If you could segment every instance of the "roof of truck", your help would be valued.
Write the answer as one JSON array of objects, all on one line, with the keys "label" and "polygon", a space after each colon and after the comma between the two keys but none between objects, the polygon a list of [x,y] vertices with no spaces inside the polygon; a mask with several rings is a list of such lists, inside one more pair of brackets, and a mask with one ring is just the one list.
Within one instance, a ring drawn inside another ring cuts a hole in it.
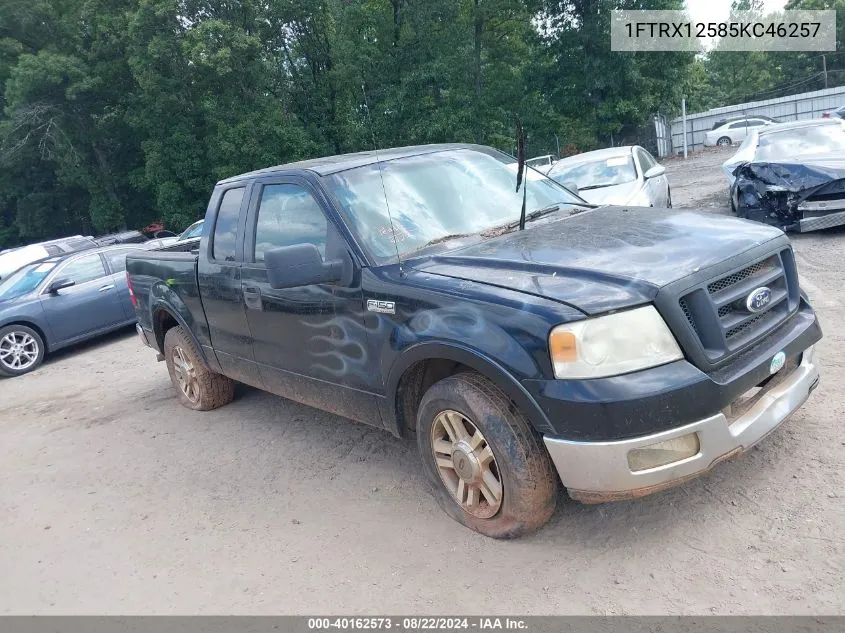
[{"label": "roof of truck", "polygon": [[470,144],[431,144],[421,145],[361,152],[330,156],[284,164],[238,175],[222,180],[217,184],[224,184],[258,176],[268,175],[279,172],[287,172],[303,170],[311,171],[321,176],[325,176],[343,171],[376,163],[418,155],[456,149],[481,149],[489,152],[491,148]]}]

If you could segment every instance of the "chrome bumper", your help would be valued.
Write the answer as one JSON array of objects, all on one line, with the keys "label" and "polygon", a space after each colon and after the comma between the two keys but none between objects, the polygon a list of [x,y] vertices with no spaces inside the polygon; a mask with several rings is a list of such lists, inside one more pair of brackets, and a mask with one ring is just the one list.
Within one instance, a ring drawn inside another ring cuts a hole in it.
[{"label": "chrome bumper", "polygon": [[[712,416],[678,428],[651,435],[618,441],[600,442],[579,442],[546,437],[544,441],[563,483],[573,498],[590,503],[627,499],[646,495],[682,483],[707,471],[720,462],[743,452],[762,439],[805,402],[819,381],[819,371],[813,360],[814,348],[810,347],[803,353],[801,363],[787,377],[767,391],[745,412],[731,421],[721,412]],[[688,434],[697,432],[700,448],[696,455],[662,466],[633,472],[628,463],[629,451]]]},{"label": "chrome bumper", "polygon": [[824,229],[845,224],[845,211],[838,211],[819,216],[800,219],[798,223],[799,228],[799,232],[806,232]]},{"label": "chrome bumper", "polygon": [[140,324],[136,323],[136,331],[144,345],[151,348],[153,347],[148,340],[146,334],[144,330]]}]

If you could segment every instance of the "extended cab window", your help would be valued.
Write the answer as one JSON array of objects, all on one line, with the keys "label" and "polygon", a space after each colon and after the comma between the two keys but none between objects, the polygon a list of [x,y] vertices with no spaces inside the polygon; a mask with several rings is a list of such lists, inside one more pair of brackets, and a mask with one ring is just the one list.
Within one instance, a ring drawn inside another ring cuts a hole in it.
[{"label": "extended cab window", "polygon": [[255,262],[262,262],[266,251],[273,248],[306,243],[315,245],[324,259],[327,239],[327,220],[320,206],[308,191],[295,184],[264,185],[257,218],[255,245]]},{"label": "extended cab window", "polygon": [[68,278],[74,281],[77,286],[106,276],[106,272],[99,254],[91,254],[75,260],[69,263],[57,273],[56,279],[63,279]]},{"label": "extended cab window", "polygon": [[227,190],[222,197],[218,211],[213,237],[212,248],[213,260],[236,261],[237,233],[239,215],[245,188],[240,187]]}]

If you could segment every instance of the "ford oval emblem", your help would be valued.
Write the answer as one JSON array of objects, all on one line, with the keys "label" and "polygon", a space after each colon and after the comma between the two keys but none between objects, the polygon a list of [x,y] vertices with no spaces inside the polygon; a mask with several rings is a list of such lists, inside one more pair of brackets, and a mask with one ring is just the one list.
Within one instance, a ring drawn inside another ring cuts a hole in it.
[{"label": "ford oval emblem", "polygon": [[746,306],[749,312],[756,313],[762,311],[770,304],[772,297],[772,291],[767,287],[760,287],[753,290],[748,296],[746,300]]}]

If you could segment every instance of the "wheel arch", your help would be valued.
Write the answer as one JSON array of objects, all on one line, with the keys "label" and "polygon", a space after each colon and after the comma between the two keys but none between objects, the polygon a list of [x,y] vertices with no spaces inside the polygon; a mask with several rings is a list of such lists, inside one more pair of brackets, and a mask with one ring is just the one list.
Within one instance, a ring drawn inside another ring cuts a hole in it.
[{"label": "wheel arch", "polygon": [[473,349],[455,343],[427,342],[408,348],[397,360],[391,369],[387,384],[387,422],[394,426],[388,430],[401,437],[414,433],[417,407],[425,391],[434,383],[456,373],[469,370],[477,372],[498,386],[519,409],[539,433],[551,432],[552,428],[545,414],[516,378],[497,362]]},{"label": "wheel arch", "polygon": [[178,312],[166,304],[162,303],[156,303],[152,309],[152,319],[153,331],[158,348],[161,353],[164,353],[164,339],[167,332],[174,327],[181,327],[194,344],[200,356],[202,361],[207,367],[211,366],[203,348],[193,332],[184,319]]}]

